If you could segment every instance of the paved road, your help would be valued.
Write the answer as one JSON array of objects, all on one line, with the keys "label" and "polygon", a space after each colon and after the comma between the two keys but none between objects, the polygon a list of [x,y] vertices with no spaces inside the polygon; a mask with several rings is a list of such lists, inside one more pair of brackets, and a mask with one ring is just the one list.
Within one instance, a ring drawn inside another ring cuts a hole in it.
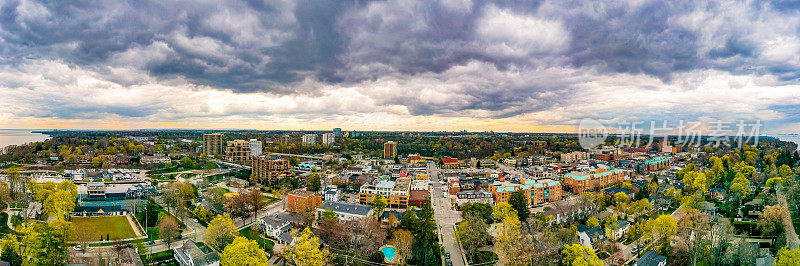
[{"label": "paved road", "polygon": [[462,256],[462,252],[457,242],[453,226],[461,220],[461,215],[451,207],[451,197],[443,198],[442,195],[446,188],[441,185],[441,175],[435,163],[429,162],[428,167],[429,176],[433,184],[431,191],[431,197],[435,216],[435,220],[440,230],[442,237],[442,244],[446,252],[450,253],[453,265],[465,265]]}]

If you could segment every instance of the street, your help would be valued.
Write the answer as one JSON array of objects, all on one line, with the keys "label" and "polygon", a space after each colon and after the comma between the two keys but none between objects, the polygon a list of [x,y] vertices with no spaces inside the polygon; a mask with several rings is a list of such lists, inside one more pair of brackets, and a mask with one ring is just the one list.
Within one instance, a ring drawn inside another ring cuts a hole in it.
[{"label": "street", "polygon": [[454,265],[465,265],[460,247],[458,245],[454,230],[454,225],[461,220],[460,213],[454,210],[451,205],[450,197],[445,198],[441,195],[446,192],[447,188],[441,185],[441,180],[442,176],[434,162],[428,161],[428,167],[429,177],[433,185],[431,192],[431,201],[433,205],[435,221],[440,230],[442,238],[441,243],[446,252],[450,252],[450,259]]}]

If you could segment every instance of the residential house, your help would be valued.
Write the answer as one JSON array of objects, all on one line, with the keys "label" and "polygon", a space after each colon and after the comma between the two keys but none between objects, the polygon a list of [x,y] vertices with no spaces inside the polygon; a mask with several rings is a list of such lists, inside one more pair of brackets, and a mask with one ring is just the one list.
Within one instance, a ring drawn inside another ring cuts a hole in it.
[{"label": "residential house", "polygon": [[321,217],[322,213],[326,210],[329,209],[335,213],[340,221],[351,221],[358,220],[365,217],[372,215],[373,211],[371,206],[344,202],[339,202],[325,201],[317,210],[317,218]]},{"label": "residential house", "polygon": [[182,266],[203,266],[220,265],[220,261],[219,254],[206,246],[200,247],[192,240],[190,239],[183,242],[183,244],[177,247],[173,248],[173,255],[177,263]]},{"label": "residential house", "polygon": [[665,266],[667,265],[666,258],[667,257],[663,256],[656,252],[652,250],[650,250],[643,255],[634,265],[637,266]]}]

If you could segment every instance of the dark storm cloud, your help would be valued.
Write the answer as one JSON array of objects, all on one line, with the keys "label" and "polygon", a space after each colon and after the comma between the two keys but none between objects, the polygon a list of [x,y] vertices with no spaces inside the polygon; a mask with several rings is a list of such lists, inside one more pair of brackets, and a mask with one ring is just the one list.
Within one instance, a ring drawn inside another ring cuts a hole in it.
[{"label": "dark storm cloud", "polygon": [[[26,60],[56,60],[96,72],[124,86],[153,81],[135,80],[114,73],[119,68],[145,72],[158,81],[184,78],[193,84],[232,90],[237,93],[266,92],[282,95],[319,93],[319,88],[303,86],[304,82],[340,86],[360,86],[373,82],[390,81],[407,89],[399,94],[374,96],[377,103],[406,106],[411,115],[464,115],[466,111],[482,112],[491,117],[508,117],[567,105],[581,83],[591,82],[587,69],[595,75],[642,74],[668,82],[677,74],[713,69],[738,74],[775,74],[788,82],[800,76],[800,61],[779,60],[783,54],[769,55],[781,49],[770,49],[765,40],[799,32],[796,26],[798,1],[757,1],[752,3],[681,1],[490,1],[449,0],[435,1],[337,1],[333,0],[269,1],[129,1],[66,1],[40,2],[12,0],[0,3],[0,64],[14,65]],[[152,108],[130,109],[123,107],[117,111],[73,109],[77,113],[112,113],[124,116],[142,116],[159,111]],[[445,91],[438,99],[424,98],[423,91]],[[775,17],[785,18],[793,22],[776,25]],[[582,70],[558,73],[558,68]],[[797,40],[784,40],[789,48]],[[70,112],[53,109],[50,113]]]}]

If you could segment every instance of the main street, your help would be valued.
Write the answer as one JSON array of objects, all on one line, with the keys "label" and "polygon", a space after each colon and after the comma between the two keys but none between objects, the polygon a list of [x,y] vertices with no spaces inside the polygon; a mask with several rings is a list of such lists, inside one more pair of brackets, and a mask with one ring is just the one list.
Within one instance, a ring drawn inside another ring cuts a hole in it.
[{"label": "main street", "polygon": [[443,176],[433,161],[429,161],[427,166],[430,180],[433,184],[431,191],[431,201],[433,205],[435,221],[440,230],[442,238],[441,242],[446,252],[450,252],[450,259],[454,265],[465,265],[463,258],[461,249],[457,242],[454,230],[454,225],[461,220],[461,214],[452,208],[450,197],[445,198],[443,195],[447,191],[447,187],[441,184]]}]

